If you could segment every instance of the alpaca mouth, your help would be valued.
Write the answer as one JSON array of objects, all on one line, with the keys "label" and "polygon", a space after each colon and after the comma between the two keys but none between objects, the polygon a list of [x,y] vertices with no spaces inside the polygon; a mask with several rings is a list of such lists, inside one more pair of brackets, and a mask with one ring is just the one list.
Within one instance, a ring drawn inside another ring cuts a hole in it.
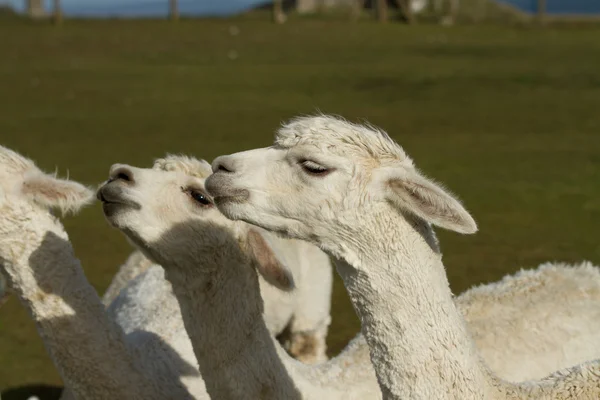
[{"label": "alpaca mouth", "polygon": [[250,196],[249,190],[232,187],[229,177],[223,176],[219,173],[215,173],[206,180],[205,185],[206,190],[213,196],[214,202],[218,205],[222,205],[228,203],[242,203],[248,200]]},{"label": "alpaca mouth", "polygon": [[242,203],[248,200],[250,195],[248,190],[242,189],[231,190],[231,192],[226,194],[221,194],[214,197],[214,202],[218,205],[222,205],[228,203]]},{"label": "alpaca mouth", "polygon": [[98,200],[102,201],[102,206],[105,216],[110,217],[114,215],[117,212],[125,208],[141,209],[141,205],[136,202],[123,197],[122,188],[109,186],[111,184],[106,184],[99,189],[96,196]]}]

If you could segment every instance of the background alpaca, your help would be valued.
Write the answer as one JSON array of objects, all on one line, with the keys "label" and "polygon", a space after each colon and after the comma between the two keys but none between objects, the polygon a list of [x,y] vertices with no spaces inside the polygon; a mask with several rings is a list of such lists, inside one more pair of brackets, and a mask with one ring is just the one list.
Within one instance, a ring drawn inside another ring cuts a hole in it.
[{"label": "background alpaca", "polygon": [[149,269],[154,263],[146,257],[144,256],[142,252],[138,250],[134,250],[128,257],[124,264],[120,266],[107,289],[102,297],[103,304],[108,307],[125,287],[135,278]]},{"label": "background alpaca", "polygon": [[[290,236],[313,241],[338,259],[337,267],[356,310],[359,315],[384,398],[396,399],[407,398],[595,398],[599,397],[598,364],[583,365],[540,382],[521,385],[509,384],[495,377],[481,361],[462,317],[453,303],[436,238],[431,228],[432,224],[463,233],[474,233],[477,229],[475,222],[457,200],[435,184],[418,173],[404,151],[383,132],[327,116],[299,118],[284,126],[277,135],[276,146],[217,158],[213,164],[214,174],[206,183],[222,211],[230,218],[244,220]],[[585,326],[574,329],[586,330]]]},{"label": "background alpaca", "polygon": [[600,269],[587,261],[580,264],[545,263],[534,269],[522,270],[513,275],[506,276],[500,281],[471,288],[456,298],[456,305],[467,320],[469,329],[481,355],[492,371],[503,371],[497,375],[508,381],[516,382],[543,378],[555,371],[582,363],[588,360],[600,358]]}]

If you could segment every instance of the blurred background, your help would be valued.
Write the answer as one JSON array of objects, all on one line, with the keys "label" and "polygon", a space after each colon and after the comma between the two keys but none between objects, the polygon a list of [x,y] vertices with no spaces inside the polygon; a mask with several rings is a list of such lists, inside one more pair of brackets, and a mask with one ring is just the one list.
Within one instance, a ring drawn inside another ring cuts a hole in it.
[{"label": "blurred background", "polygon": [[[117,161],[145,167],[166,153],[187,153],[210,160],[219,155],[270,144],[280,121],[317,110],[379,125],[400,143],[425,173],[437,179],[460,196],[479,223],[480,231],[470,237],[439,231],[445,262],[453,290],[458,294],[471,286],[500,279],[503,275],[547,261],[600,261],[600,23],[599,0],[372,0],[307,0],[269,2],[249,0],[0,0],[0,143],[33,158],[40,166],[94,186],[107,178],[109,166]],[[62,384],[28,315],[14,297],[0,309],[0,388],[3,400],[24,399],[35,393],[41,400],[56,399]],[[101,294],[132,249],[121,234],[106,225],[99,204],[64,222],[90,281]],[[336,280],[328,346],[334,356],[360,328],[341,283]]]}]

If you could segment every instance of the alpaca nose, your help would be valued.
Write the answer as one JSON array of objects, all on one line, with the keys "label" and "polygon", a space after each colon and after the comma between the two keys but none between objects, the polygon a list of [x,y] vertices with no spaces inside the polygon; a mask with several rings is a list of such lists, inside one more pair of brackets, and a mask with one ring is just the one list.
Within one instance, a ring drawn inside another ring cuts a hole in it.
[{"label": "alpaca nose", "polygon": [[234,173],[236,168],[235,167],[234,159],[230,156],[219,156],[213,161],[212,166],[213,173],[219,172],[226,173]]},{"label": "alpaca nose", "polygon": [[136,183],[135,182],[133,170],[129,167],[125,165],[116,164],[111,167],[109,177],[110,181],[121,181],[130,184]]}]

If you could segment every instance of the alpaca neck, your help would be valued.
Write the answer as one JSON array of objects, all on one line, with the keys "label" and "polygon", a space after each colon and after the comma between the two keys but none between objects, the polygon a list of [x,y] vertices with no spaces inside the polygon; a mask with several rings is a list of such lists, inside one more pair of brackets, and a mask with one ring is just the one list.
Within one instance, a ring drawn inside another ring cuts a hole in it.
[{"label": "alpaca neck", "polygon": [[191,341],[204,380],[211,398],[222,399],[299,399],[297,390],[280,359],[273,339],[268,331],[262,315],[263,307],[257,275],[239,248],[239,244],[233,238],[229,241],[194,249],[192,265],[163,256],[154,257],[165,267],[167,279],[172,283],[174,294],[179,302],[185,327]]},{"label": "alpaca neck", "polygon": [[369,345],[372,361],[385,399],[415,399],[484,398],[487,376],[485,367],[481,365],[463,319],[455,307],[433,231],[427,224],[375,207],[369,213],[353,216],[351,227],[340,223],[340,234],[328,249],[338,260],[336,264],[362,325],[362,331]]},{"label": "alpaca neck", "polygon": [[72,247],[62,226],[54,226],[50,218],[40,218],[35,230],[19,233],[20,243],[0,243],[18,249],[10,260],[3,260],[4,271],[14,291],[33,317],[43,341],[66,385],[80,398],[123,398],[149,399],[156,398],[156,392],[151,389],[151,382],[144,381],[127,348],[122,330],[112,321],[108,319],[103,306],[96,292],[86,279],[78,259],[74,256]]}]

